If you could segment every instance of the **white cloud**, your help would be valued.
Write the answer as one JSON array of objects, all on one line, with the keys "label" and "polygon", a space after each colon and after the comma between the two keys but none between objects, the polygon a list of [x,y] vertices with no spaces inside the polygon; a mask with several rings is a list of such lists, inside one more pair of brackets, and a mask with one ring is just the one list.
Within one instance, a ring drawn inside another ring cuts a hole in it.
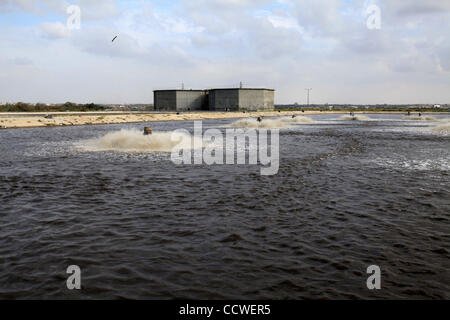
[{"label": "white cloud", "polygon": [[67,1],[63,0],[38,0],[40,1],[32,0],[0,0],[0,8],[3,7],[9,10],[17,9],[31,13],[42,15],[46,13],[49,10],[56,12],[63,13],[65,12],[65,9],[68,5]]},{"label": "white cloud", "polygon": [[[0,0],[0,10],[24,10],[42,18],[35,26],[12,26],[2,30],[5,35],[0,41],[0,69],[16,80],[0,83],[10,100],[19,100],[23,91],[14,86],[35,86],[27,94],[31,100],[65,101],[70,100],[108,102],[151,102],[152,96],[151,89],[178,86],[183,80],[187,87],[205,87],[237,84],[241,81],[250,86],[268,86],[277,89],[276,98],[278,103],[304,102],[304,91],[297,88],[314,87],[313,102],[353,103],[406,103],[436,101],[450,103],[450,36],[448,32],[450,14],[448,1],[431,0],[426,2],[413,0],[392,1],[302,0],[179,0],[176,4],[159,2],[100,0],[73,0],[68,3],[80,5],[82,12],[82,29],[70,31],[65,26],[67,2],[53,0]],[[367,30],[364,13],[367,5],[374,2],[381,7],[382,30]],[[58,89],[49,91],[45,87],[46,82]],[[59,55],[51,61],[47,60],[55,51]],[[62,17],[60,22],[55,21],[55,14]],[[120,35],[115,42],[110,41],[115,35]],[[50,14],[53,21],[45,21]],[[422,93],[412,95],[411,91]],[[26,67],[28,61],[34,63]]]},{"label": "white cloud", "polygon": [[450,12],[450,2],[446,0],[429,0],[425,1],[421,0],[403,0],[401,1],[388,1],[384,2],[385,8],[392,11],[398,15],[404,15],[408,16],[413,15],[425,15],[432,14]]},{"label": "white cloud", "polygon": [[68,27],[60,22],[49,23],[51,22],[46,22],[41,25],[41,29],[44,33],[46,37],[53,39],[69,38],[71,35],[71,31],[67,28]]}]

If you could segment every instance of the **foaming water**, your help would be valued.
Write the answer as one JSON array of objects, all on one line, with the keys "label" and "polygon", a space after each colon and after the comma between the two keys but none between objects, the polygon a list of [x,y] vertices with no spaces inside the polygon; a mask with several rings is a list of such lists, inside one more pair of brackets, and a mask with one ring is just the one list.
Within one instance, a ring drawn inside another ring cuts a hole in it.
[{"label": "foaming water", "polygon": [[287,117],[281,118],[281,122],[282,121],[289,123],[314,123],[316,122],[312,119],[308,117],[301,116],[297,116],[293,118],[291,117]]},{"label": "foaming water", "polygon": [[403,120],[416,121],[434,121],[438,120],[434,117],[430,116],[414,116],[410,115],[412,116],[407,116],[403,117]]},{"label": "foaming water", "polygon": [[363,121],[367,121],[372,120],[371,118],[363,115],[358,115],[352,116],[348,115],[344,115],[339,118],[339,120],[352,120]]},{"label": "foaming water", "polygon": [[447,121],[432,128],[432,131],[437,133],[444,134],[450,134],[450,121],[447,120]]},{"label": "foaming water", "polygon": [[242,119],[232,123],[227,127],[234,128],[245,128],[268,129],[278,129],[289,128],[289,126],[287,122],[281,119],[264,119],[260,122],[259,123],[256,119],[251,118],[247,119]]},{"label": "foaming water", "polygon": [[170,152],[175,147],[189,148],[193,146],[195,140],[190,135],[177,133],[177,137],[173,135],[173,131],[165,132],[154,132],[150,135],[143,135],[142,131],[135,129],[122,129],[122,130],[107,133],[101,137],[78,142],[76,146],[82,150],[91,152],[100,151],[110,151],[133,152]]},{"label": "foaming water", "polygon": [[400,157],[386,157],[384,156],[367,161],[381,167],[388,168],[396,170],[403,170],[403,169],[415,171],[418,170],[428,171],[437,170],[442,171],[446,171],[450,170],[450,163],[446,157],[437,157],[433,159],[408,159]]}]

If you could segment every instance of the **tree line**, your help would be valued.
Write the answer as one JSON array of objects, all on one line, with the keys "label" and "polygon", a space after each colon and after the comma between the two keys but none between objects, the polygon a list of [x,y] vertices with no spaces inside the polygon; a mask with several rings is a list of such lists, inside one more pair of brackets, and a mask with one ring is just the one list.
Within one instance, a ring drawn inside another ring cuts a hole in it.
[{"label": "tree line", "polygon": [[49,105],[41,103],[33,104],[26,103],[22,102],[17,103],[0,105],[0,112],[67,112],[100,111],[107,109],[103,106],[92,103],[86,104],[80,104],[69,102],[62,104]]}]

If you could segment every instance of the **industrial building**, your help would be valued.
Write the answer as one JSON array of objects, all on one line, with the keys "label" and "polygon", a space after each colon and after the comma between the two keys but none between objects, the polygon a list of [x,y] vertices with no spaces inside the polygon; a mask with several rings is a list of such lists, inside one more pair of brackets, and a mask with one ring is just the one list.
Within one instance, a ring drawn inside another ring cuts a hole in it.
[{"label": "industrial building", "polygon": [[162,111],[195,111],[199,110],[220,111],[249,111],[274,110],[274,94],[275,90],[271,89],[249,88],[227,88],[223,89],[195,90],[154,90],[154,102],[155,110]]},{"label": "industrial building", "polygon": [[188,111],[209,110],[208,105],[207,92],[204,90],[154,90],[154,102],[155,110],[168,111]]},{"label": "industrial building", "polygon": [[209,90],[208,98],[209,104],[209,110],[214,111],[238,111],[243,110],[247,111],[270,110],[274,110],[274,89],[240,88],[236,89],[215,89]]}]

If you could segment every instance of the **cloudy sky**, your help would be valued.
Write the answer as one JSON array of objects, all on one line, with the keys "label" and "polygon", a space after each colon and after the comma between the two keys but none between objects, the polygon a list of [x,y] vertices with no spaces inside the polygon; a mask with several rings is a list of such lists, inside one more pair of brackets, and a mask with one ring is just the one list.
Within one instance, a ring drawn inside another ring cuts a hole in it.
[{"label": "cloudy sky", "polygon": [[[0,102],[12,101],[43,102],[152,103],[154,89],[179,88],[183,81],[186,88],[228,87],[237,86],[241,80],[247,87],[270,87],[276,89],[276,103],[306,103],[305,88],[312,87],[311,98],[312,103],[450,103],[450,0],[161,0],[120,1],[116,0],[0,0]],[[376,11],[367,11],[374,4],[380,9],[381,29],[368,28],[366,20],[376,18]],[[76,22],[66,10],[70,5],[78,5],[81,11],[80,29],[74,29]],[[117,40],[110,42],[116,34]]]}]

